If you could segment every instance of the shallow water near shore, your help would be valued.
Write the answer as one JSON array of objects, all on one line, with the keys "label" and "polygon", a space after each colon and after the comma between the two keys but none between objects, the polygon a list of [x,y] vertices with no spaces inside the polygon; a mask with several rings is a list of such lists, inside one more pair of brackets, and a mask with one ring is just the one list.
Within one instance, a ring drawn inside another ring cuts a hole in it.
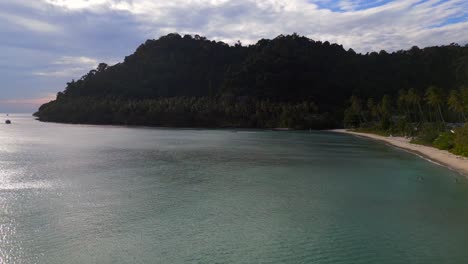
[{"label": "shallow water near shore", "polygon": [[336,133],[287,131],[166,129],[73,125],[41,123],[26,115],[11,115],[12,125],[0,124],[0,263],[360,263],[468,263],[468,181],[458,174],[406,152],[374,141]]}]

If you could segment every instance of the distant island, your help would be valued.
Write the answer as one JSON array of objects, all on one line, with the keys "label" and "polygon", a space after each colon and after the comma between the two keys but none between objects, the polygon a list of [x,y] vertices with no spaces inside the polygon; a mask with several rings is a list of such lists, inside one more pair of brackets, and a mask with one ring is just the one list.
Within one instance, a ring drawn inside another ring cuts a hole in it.
[{"label": "distant island", "polygon": [[[455,44],[420,49],[416,47],[391,53],[384,51],[360,54],[351,49],[346,50],[341,45],[312,40],[296,34],[279,36],[272,40],[262,39],[253,45],[243,46],[240,42],[234,45],[209,40],[201,36],[181,35],[173,33],[154,40],[148,40],[122,62],[112,66],[103,63],[79,79],[70,81],[63,92],[59,92],[56,99],[41,106],[34,115],[41,121],[71,123],[136,125],[178,127],[224,127],[317,129],[334,128],[346,126],[357,127],[370,122],[385,123],[383,129],[388,130],[396,115],[405,114],[408,122],[433,121],[460,122],[463,114],[458,110],[440,103],[424,104],[424,97],[429,87],[445,98],[453,91],[459,91],[468,84],[468,45],[462,46]],[[405,104],[399,101],[399,96],[409,92],[420,98],[419,104],[415,102]],[[431,109],[424,117],[417,113]],[[387,107],[385,114],[380,110]],[[438,106],[437,112],[431,110]]]}]

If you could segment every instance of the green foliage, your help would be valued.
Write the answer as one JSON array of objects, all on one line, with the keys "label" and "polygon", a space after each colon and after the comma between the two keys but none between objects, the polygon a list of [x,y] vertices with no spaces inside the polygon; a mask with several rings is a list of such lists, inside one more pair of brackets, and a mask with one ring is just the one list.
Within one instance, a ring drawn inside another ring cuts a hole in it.
[{"label": "green foliage", "polygon": [[384,95],[380,104],[381,127],[381,129],[386,130],[390,128],[392,124],[392,119],[391,121],[392,115],[392,107],[390,98],[388,95]]},{"label": "green foliage", "polygon": [[416,137],[412,142],[413,143],[425,145],[432,145],[432,144],[436,138],[438,138],[442,130],[440,126],[438,124],[432,123],[424,123],[419,131]]},{"label": "green foliage", "polygon": [[443,93],[441,89],[435,86],[430,86],[426,91],[425,96],[425,100],[429,106],[436,107],[444,103]]},{"label": "green foliage", "polygon": [[441,106],[441,105],[445,103],[445,100],[442,89],[439,88],[435,86],[431,86],[426,90],[425,97],[425,102],[426,100],[428,106],[431,108],[435,109],[436,114],[435,114],[439,119],[440,117],[439,121],[445,122],[442,111]]},{"label": "green foliage", "polygon": [[[458,124],[451,124],[449,126],[443,121],[447,118],[454,123],[465,120],[465,112],[468,100],[468,88],[462,88],[455,90],[450,90],[447,97],[443,94],[442,89],[432,86],[426,90],[423,102],[418,92],[414,89],[404,90],[400,90],[397,98],[393,103],[389,96],[385,95],[376,106],[373,99],[369,98],[365,107],[361,108],[359,102],[361,100],[354,96],[350,100],[350,105],[345,112],[345,124],[352,124],[348,127],[351,127],[358,131],[388,136],[388,135],[399,136],[409,136],[413,138],[412,143],[436,147],[437,149],[447,150],[459,155],[468,156],[468,123],[462,128],[456,129],[455,133],[449,127],[458,126]],[[370,121],[364,122],[359,118],[363,113],[367,113]],[[430,123],[426,120],[432,120]]]},{"label": "green foliage", "polygon": [[345,111],[344,119],[344,123],[345,127],[350,128],[355,128],[360,126],[363,121],[363,117],[364,113],[363,112],[362,103],[361,99],[356,96],[352,96],[349,101],[350,101],[350,105]]},{"label": "green foliage", "polygon": [[267,100],[258,101],[254,100],[238,100],[204,97],[183,97],[163,98],[147,100],[134,100],[111,98],[78,97],[53,101],[43,105],[35,115],[42,121],[53,121],[69,123],[112,124],[182,127],[240,127],[269,128],[284,127],[300,129],[324,129],[336,126],[329,117],[327,113],[320,114],[316,105],[311,102],[288,103],[274,102]]},{"label": "green foliage", "polygon": [[462,128],[456,129],[455,132],[454,144],[453,153],[464,156],[468,156],[468,124],[465,124]]},{"label": "green foliage", "polygon": [[[408,122],[420,122],[431,118],[426,114],[437,111],[439,120],[447,114],[443,100],[449,89],[468,85],[465,70],[468,47],[453,45],[386,53],[357,54],[351,50],[346,50],[340,45],[313,40],[294,34],[285,36],[281,35],[271,40],[263,39],[247,47],[240,44],[230,46],[222,42],[211,41],[199,36],[170,34],[155,40],[149,40],[138,47],[134,54],[127,56],[123,62],[112,66],[103,63],[79,79],[70,81],[63,92],[58,93],[56,102],[37,111],[42,120],[66,122],[121,123],[130,121],[123,118],[132,115],[124,111],[143,111],[146,118],[132,117],[131,122],[148,125],[163,124],[175,124],[189,126],[206,124],[220,124],[216,103],[210,105],[207,109],[197,106],[196,110],[186,112],[197,97],[201,100],[242,102],[248,100],[248,109],[238,106],[233,109],[222,109],[220,116],[229,117],[228,124],[236,123],[248,126],[271,126],[308,127],[309,123],[322,122],[333,124],[341,123],[345,116],[345,125],[359,126],[365,123],[378,123],[381,129],[392,129],[394,117],[398,109],[400,115],[405,115]],[[273,102],[277,105],[297,105],[303,102],[315,102],[324,114],[300,114],[294,109],[279,107],[272,112],[254,111],[253,105],[267,101]],[[145,100],[163,102],[164,97],[175,103],[188,104],[181,106],[172,105],[173,111],[147,110]],[[353,94],[357,96],[344,116],[344,103]],[[411,88],[403,93],[397,108],[389,98],[397,98],[399,90]],[[432,89],[422,101],[423,90],[432,85],[443,88]],[[116,103],[103,104],[99,102],[103,97],[106,102],[112,98],[117,99]],[[88,109],[74,103],[79,101],[89,101]],[[376,98],[366,110],[366,98]],[[153,113],[157,119],[148,118],[146,113]],[[468,96],[468,92],[459,94],[462,98]],[[193,98],[188,101],[175,98]],[[236,112],[237,116],[231,116],[230,112]],[[161,122],[153,120],[174,120]],[[464,110],[468,107],[465,99]],[[129,102],[134,106],[126,107]],[[221,103],[226,107],[234,107]]]},{"label": "green foliage", "polygon": [[361,122],[359,113],[354,112],[352,109],[346,109],[344,115],[344,127],[347,128],[356,128],[360,126],[361,126]]},{"label": "green foliage", "polygon": [[455,112],[463,112],[464,108],[463,103],[460,92],[457,90],[451,90],[449,95],[448,102],[447,100],[449,109]]},{"label": "green foliage", "polygon": [[462,88],[455,90],[451,90],[447,101],[448,108],[454,113],[458,115],[458,121],[463,122],[467,121],[466,120],[465,112],[468,110],[468,88]]},{"label": "green foliage", "polygon": [[455,145],[454,137],[455,139],[455,137],[453,133],[449,131],[447,131],[439,134],[439,136],[434,140],[432,145],[437,148],[439,149],[446,150],[451,150]]},{"label": "green foliage", "polygon": [[392,135],[397,136],[414,136],[415,133],[414,128],[412,123],[408,121],[406,117],[398,117],[396,121],[393,126],[391,126],[389,130]]}]

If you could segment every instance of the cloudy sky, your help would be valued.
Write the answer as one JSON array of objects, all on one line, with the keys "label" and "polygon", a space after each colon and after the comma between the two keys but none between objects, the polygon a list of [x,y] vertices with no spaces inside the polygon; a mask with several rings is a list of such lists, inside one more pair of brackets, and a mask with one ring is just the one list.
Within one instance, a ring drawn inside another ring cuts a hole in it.
[{"label": "cloudy sky", "polygon": [[204,35],[209,38],[232,43],[238,40],[245,44],[253,43],[262,38],[273,38],[278,35],[296,32],[316,40],[328,40],[360,52],[407,49],[415,45],[422,47],[453,43],[468,44],[468,0],[462,0],[234,0],[43,0],[0,0],[0,112],[33,112],[40,104],[53,98],[57,92],[63,90],[67,81],[77,79],[101,62],[112,64],[123,60],[124,56],[131,54],[145,40],[173,32]]}]

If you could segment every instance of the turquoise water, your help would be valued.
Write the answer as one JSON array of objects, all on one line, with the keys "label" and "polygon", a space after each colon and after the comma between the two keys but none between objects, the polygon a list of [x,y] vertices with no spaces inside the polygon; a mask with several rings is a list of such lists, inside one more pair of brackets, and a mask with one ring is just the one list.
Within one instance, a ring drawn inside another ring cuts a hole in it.
[{"label": "turquoise water", "polygon": [[39,123],[27,116],[12,116],[13,125],[0,124],[0,263],[381,263],[458,263],[468,263],[468,181],[455,173],[418,157],[382,144],[350,136],[324,132],[291,132],[130,128]]}]

